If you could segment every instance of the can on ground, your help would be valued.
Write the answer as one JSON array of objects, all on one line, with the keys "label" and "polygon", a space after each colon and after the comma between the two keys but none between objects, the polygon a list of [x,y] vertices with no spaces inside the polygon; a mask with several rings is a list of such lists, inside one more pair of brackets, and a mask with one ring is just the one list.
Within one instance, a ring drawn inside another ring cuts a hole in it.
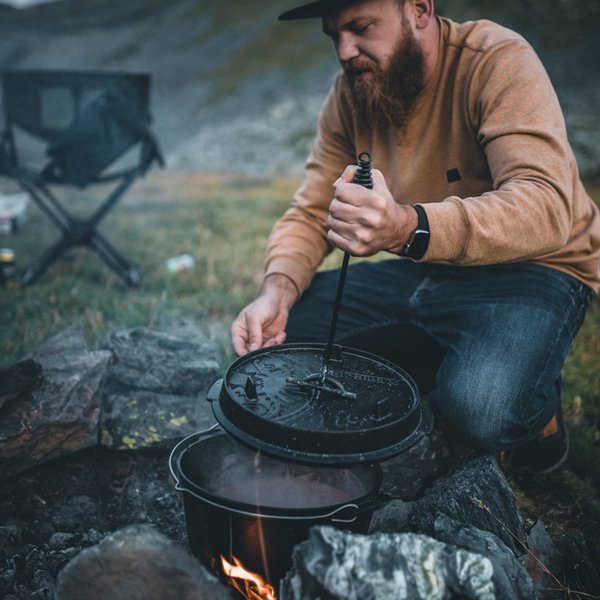
[{"label": "can on ground", "polygon": [[13,249],[7,248],[0,248],[0,284],[4,287],[12,287],[16,286],[17,280],[17,272],[16,255]]}]

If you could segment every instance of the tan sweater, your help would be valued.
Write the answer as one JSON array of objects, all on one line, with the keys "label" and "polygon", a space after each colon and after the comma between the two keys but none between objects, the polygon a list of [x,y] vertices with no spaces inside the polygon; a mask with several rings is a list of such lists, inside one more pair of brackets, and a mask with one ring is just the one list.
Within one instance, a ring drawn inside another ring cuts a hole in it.
[{"label": "tan sweater", "polygon": [[317,136],[307,163],[304,183],[296,193],[291,207],[276,224],[269,239],[265,274],[285,273],[303,292],[329,249],[325,222],[333,192],[332,184],[361,151],[371,151],[374,167],[381,170],[397,203],[423,204],[429,220],[431,236],[428,249],[422,260],[465,266],[527,261],[549,266],[576,277],[598,292],[600,288],[600,219],[598,210],[582,186],[573,152],[570,147],[559,102],[543,66],[528,43],[517,34],[487,20],[458,24],[440,17],[440,45],[436,69],[417,100],[413,113],[404,130],[391,129],[381,133],[363,130],[351,115],[349,90],[343,76],[338,75],[321,111]]}]

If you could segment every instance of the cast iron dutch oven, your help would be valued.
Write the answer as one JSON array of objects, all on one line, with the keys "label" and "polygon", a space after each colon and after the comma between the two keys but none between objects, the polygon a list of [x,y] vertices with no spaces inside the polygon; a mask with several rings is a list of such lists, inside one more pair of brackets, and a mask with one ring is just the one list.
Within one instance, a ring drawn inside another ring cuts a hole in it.
[{"label": "cast iron dutch oven", "polygon": [[248,448],[217,427],[195,433],[182,440],[172,452],[168,463],[178,491],[182,492],[188,540],[192,553],[214,572],[222,574],[220,556],[231,562],[239,559],[246,569],[263,576],[267,581],[278,582],[291,566],[292,550],[296,544],[308,537],[309,529],[312,525],[329,524],[360,533],[367,533],[373,510],[383,502],[378,493],[382,478],[380,465],[360,465],[344,468],[296,464],[274,458]]},{"label": "cast iron dutch oven", "polygon": [[380,462],[399,454],[411,446],[432,428],[430,414],[422,409],[417,387],[409,375],[394,363],[363,351],[336,345],[325,367],[323,360],[325,345],[315,344],[289,344],[261,349],[242,356],[230,365],[224,377],[215,383],[208,394],[216,419],[224,429],[243,444],[280,458],[307,464],[335,466]]},{"label": "cast iron dutch oven", "polygon": [[311,525],[332,524],[366,534],[373,510],[386,500],[379,492],[382,476],[378,463],[406,450],[430,430],[430,419],[421,407],[418,391],[412,379],[394,363],[363,351],[336,346],[324,362],[324,344],[290,344],[258,350],[235,360],[207,394],[220,427],[186,437],[173,450],[168,462],[178,490],[182,492],[190,549],[215,572],[222,572],[217,563],[221,555],[229,561],[236,557],[248,569],[263,575],[269,581],[278,581],[290,567],[292,547],[307,537]]}]

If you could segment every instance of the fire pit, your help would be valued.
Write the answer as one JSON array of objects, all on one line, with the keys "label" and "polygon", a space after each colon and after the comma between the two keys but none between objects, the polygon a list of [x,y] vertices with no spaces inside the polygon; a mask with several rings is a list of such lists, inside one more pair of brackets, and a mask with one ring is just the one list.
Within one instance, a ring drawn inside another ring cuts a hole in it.
[{"label": "fire pit", "polygon": [[[347,466],[307,464],[271,456],[238,441],[227,431],[194,432],[214,422],[211,413],[218,400],[197,404],[197,398],[206,396],[206,390],[189,396],[188,410],[202,414],[170,459],[175,473],[170,473],[164,447],[115,450],[97,445],[36,466],[2,481],[0,495],[0,597],[15,600],[54,598],[57,573],[86,548],[94,548],[107,535],[135,523],[148,523],[178,544],[184,543],[188,529],[200,579],[206,580],[199,563],[211,565],[248,599],[274,600],[280,576],[293,553],[293,565],[277,595],[291,599],[291,589],[310,598],[324,595],[319,581],[341,578],[347,567],[353,570],[348,575],[357,587],[374,578],[396,579],[400,572],[411,582],[422,573],[431,573],[432,557],[412,543],[400,550],[395,542],[384,551],[378,532],[415,532],[447,544],[440,557],[449,569],[439,585],[464,583],[463,550],[480,554],[493,564],[492,577],[504,598],[533,598],[521,566],[529,536],[510,486],[493,457],[475,457],[446,442],[442,433],[422,437],[417,443],[381,465],[362,463]],[[284,394],[302,395],[305,401],[327,403],[334,398],[353,406],[360,401],[362,391],[340,373],[353,350],[343,349],[341,363],[329,362],[326,382],[311,377],[313,368],[284,376]],[[339,538],[354,558],[363,556],[366,570],[354,570],[354,560],[340,566]],[[67,353],[63,337],[56,343],[67,366],[82,353],[78,343]],[[135,553],[119,564],[123,573],[138,573],[142,567]],[[175,363],[184,364],[187,354],[168,345]],[[89,578],[91,588],[105,595],[107,588],[96,578]],[[220,385],[235,377],[239,366],[232,367]],[[107,373],[108,390],[114,389],[115,373]],[[311,539],[293,546],[293,534]],[[180,493],[173,495],[173,476],[178,477]],[[333,530],[334,553],[329,542],[321,543]],[[145,578],[157,598],[162,590]],[[77,593],[92,597],[84,584]],[[181,385],[166,372],[170,386]],[[118,589],[121,581],[117,576],[111,583]],[[302,387],[287,377],[309,383]],[[253,356],[262,363],[267,353]],[[380,503],[384,505],[371,516],[372,509]],[[172,581],[168,574],[165,583],[171,589]],[[387,557],[373,563],[371,556]],[[43,364],[42,378],[50,375]],[[381,471],[386,474],[380,489]],[[130,339],[135,348],[140,339]],[[30,406],[32,395],[23,400]],[[319,567],[308,572],[306,565]],[[368,536],[361,535],[368,525]]]}]

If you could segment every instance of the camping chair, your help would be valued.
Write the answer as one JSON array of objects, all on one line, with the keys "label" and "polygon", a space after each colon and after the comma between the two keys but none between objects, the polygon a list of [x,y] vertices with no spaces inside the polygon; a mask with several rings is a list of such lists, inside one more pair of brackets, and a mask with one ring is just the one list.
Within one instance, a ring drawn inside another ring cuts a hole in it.
[{"label": "camping chair", "polygon": [[[136,179],[144,175],[155,160],[163,166],[163,160],[157,143],[149,127],[150,122],[149,105],[150,76],[146,74],[80,71],[47,71],[11,70],[2,73],[4,129],[0,136],[0,172],[14,179],[59,230],[61,235],[42,255],[27,268],[21,283],[25,285],[33,282],[66,250],[77,245],[88,245],[112,269],[131,286],[139,283],[139,272],[97,229],[102,220]],[[61,185],[83,189],[94,184],[115,183],[107,197],[101,201],[96,197],[88,218],[77,217],[66,209],[64,198],[61,202],[54,191]],[[33,167],[22,159],[21,148],[17,142],[20,136],[23,146],[35,140],[46,148],[43,160]]]}]

